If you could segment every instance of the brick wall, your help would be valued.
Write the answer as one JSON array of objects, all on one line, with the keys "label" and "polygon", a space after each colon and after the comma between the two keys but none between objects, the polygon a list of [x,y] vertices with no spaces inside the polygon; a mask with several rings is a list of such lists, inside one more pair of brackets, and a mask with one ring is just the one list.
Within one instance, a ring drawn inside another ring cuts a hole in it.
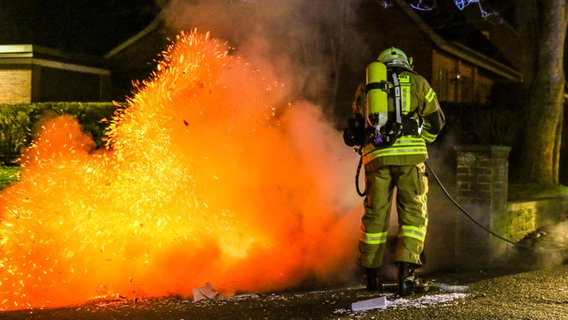
[{"label": "brick wall", "polygon": [[463,214],[456,223],[454,242],[455,252],[455,265],[464,268],[478,268],[491,267],[496,262],[502,262],[506,255],[514,246],[482,229],[485,228],[505,239],[516,243],[534,231],[544,226],[555,224],[568,218],[568,197],[558,197],[533,201],[507,201],[508,191],[508,157],[510,148],[501,146],[460,146],[455,148],[457,153],[456,197],[458,202],[476,222],[471,221]]},{"label": "brick wall", "polygon": [[[456,148],[457,156],[457,200],[478,224],[489,230],[498,234],[502,230],[497,230],[496,226],[502,227],[503,223],[507,219],[508,169],[508,155],[511,148],[500,146],[461,146]],[[457,265],[461,267],[487,267],[505,250],[506,243],[496,238],[469,219],[463,219],[457,223],[455,236]]]},{"label": "brick wall", "polygon": [[23,69],[9,69],[5,70],[0,70],[0,103],[31,103],[32,79],[32,71]]},{"label": "brick wall", "polygon": [[516,242],[520,240],[531,232],[537,229],[537,224],[538,202],[534,201],[530,201],[528,202],[520,202],[510,203],[507,208],[507,214],[494,219],[494,229],[506,238]]},{"label": "brick wall", "polygon": [[552,225],[568,219],[568,197],[554,197],[556,198],[542,199],[531,201],[516,201],[507,203],[507,214],[494,222],[495,229],[502,233],[505,237],[514,241],[518,241],[522,239],[530,233],[544,226]]}]

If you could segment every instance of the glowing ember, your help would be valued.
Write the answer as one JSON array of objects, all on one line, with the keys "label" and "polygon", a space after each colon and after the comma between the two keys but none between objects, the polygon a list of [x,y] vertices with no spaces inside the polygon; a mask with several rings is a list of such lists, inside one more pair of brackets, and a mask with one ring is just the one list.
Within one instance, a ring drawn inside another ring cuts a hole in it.
[{"label": "glowing ember", "polygon": [[[277,289],[296,284],[309,276],[326,282],[350,273],[344,269],[355,261],[357,215],[346,216],[341,210],[350,210],[344,194],[354,194],[351,186],[340,180],[347,176],[352,181],[355,154],[342,146],[340,134],[321,122],[320,110],[306,103],[287,103],[286,86],[254,69],[238,57],[230,55],[226,44],[201,33],[180,34],[175,43],[163,53],[163,60],[150,81],[144,82],[125,110],[111,119],[108,150],[92,152],[93,142],[70,116],[47,119],[33,145],[22,156],[23,173],[20,182],[7,188],[0,196],[0,310],[79,304],[94,298],[120,296],[130,298],[176,294],[190,296],[192,289],[209,282],[223,292]],[[350,169],[338,174],[337,163]],[[333,138],[332,145],[320,137]]]}]

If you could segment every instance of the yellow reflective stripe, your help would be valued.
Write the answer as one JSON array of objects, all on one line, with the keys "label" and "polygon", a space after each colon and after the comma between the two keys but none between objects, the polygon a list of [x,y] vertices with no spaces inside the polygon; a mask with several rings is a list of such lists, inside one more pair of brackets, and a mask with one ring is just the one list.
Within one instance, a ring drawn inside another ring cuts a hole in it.
[{"label": "yellow reflective stripe", "polygon": [[386,243],[387,239],[387,232],[373,233],[367,233],[363,232],[360,237],[360,241],[366,244],[382,244]]},{"label": "yellow reflective stripe", "polygon": [[427,154],[427,150],[425,141],[421,138],[401,137],[390,147],[382,149],[377,149],[371,144],[364,147],[362,151],[363,157],[363,164],[367,163],[378,157],[391,156],[410,155],[414,155]]},{"label": "yellow reflective stripe", "polygon": [[393,145],[394,146],[401,144],[424,144],[424,143],[423,139],[419,137],[407,136],[402,136],[397,139]]},{"label": "yellow reflective stripe", "polygon": [[428,102],[432,102],[432,101],[434,98],[436,94],[435,93],[433,89],[431,88],[430,88],[425,97],[425,98]]},{"label": "yellow reflective stripe", "polygon": [[410,112],[411,104],[411,94],[410,85],[401,85],[400,90],[401,88],[401,107],[403,114],[407,114]]},{"label": "yellow reflective stripe", "polygon": [[437,135],[436,134],[432,134],[428,132],[424,131],[422,131],[421,136],[425,141],[430,142],[434,142],[437,137]]},{"label": "yellow reflective stripe", "polygon": [[[401,137],[399,137],[392,146],[388,148],[382,149],[383,150],[394,148],[405,147],[420,147],[424,146],[425,147],[426,145],[423,138],[419,137],[405,136]],[[368,144],[363,148],[362,152],[364,155],[371,152],[375,151],[376,148],[372,144]]]},{"label": "yellow reflective stripe", "polygon": [[422,242],[424,242],[425,238],[425,233],[426,233],[424,229],[419,227],[403,225],[400,229],[399,232],[398,237],[404,237],[404,236],[413,238],[418,240]]},{"label": "yellow reflective stripe", "polygon": [[410,155],[423,154],[428,151],[427,150],[425,146],[418,146],[414,147],[409,147],[399,148],[397,149],[393,148],[379,149],[369,154],[364,156],[365,157],[372,157],[388,156],[401,155]]},{"label": "yellow reflective stripe", "polygon": [[400,95],[401,101],[401,107],[403,114],[407,114],[410,112],[411,104],[411,89],[410,91],[411,85],[410,76],[408,75],[399,75],[398,77],[400,85],[400,89],[401,93]]}]

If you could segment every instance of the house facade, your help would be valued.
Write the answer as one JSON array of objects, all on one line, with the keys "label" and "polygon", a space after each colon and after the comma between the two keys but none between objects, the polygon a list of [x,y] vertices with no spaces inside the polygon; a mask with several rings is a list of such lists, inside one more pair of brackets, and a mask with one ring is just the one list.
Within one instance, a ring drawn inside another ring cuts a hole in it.
[{"label": "house facade", "polygon": [[377,56],[383,50],[391,46],[398,47],[406,52],[409,57],[414,57],[414,69],[429,81],[436,92],[440,103],[462,103],[485,104],[490,101],[495,84],[505,82],[517,83],[523,80],[522,74],[516,70],[502,62],[495,60],[456,42],[444,39],[422,19],[416,11],[410,7],[406,1],[400,0],[392,0],[392,6],[385,8],[377,5],[375,1],[363,1],[361,11],[366,13],[360,25],[360,29],[365,35],[370,47],[370,51]]},{"label": "house facade", "polygon": [[19,45],[0,45],[0,103],[23,103],[57,101],[108,101],[110,97],[110,88],[111,72],[109,68],[105,67],[102,59],[67,54],[60,51],[29,44],[21,44]]}]

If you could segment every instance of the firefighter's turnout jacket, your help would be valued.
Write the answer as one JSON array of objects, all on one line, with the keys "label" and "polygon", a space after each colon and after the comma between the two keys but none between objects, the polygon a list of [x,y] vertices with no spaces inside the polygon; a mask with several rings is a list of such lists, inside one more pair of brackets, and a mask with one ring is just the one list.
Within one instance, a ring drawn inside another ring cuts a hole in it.
[{"label": "firefighter's turnout jacket", "polygon": [[[397,187],[396,202],[399,226],[394,262],[408,262],[418,265],[422,264],[420,257],[423,250],[428,221],[426,202],[426,197],[428,186],[424,162],[428,156],[426,144],[434,141],[444,124],[444,115],[439,105],[436,95],[427,80],[415,72],[401,68],[389,69],[389,79],[394,71],[398,76],[400,87],[400,105],[405,121],[416,121],[419,130],[410,134],[403,132],[390,147],[374,146],[365,136],[361,148],[362,161],[365,169],[366,197],[364,203],[365,211],[362,221],[362,231],[360,237],[360,249],[359,264],[366,268],[377,268],[381,266],[386,245],[390,217],[391,203],[394,187]],[[365,118],[365,84],[358,88],[353,106],[355,117]],[[395,110],[394,99],[391,94],[388,100],[389,119],[391,119]]]}]

